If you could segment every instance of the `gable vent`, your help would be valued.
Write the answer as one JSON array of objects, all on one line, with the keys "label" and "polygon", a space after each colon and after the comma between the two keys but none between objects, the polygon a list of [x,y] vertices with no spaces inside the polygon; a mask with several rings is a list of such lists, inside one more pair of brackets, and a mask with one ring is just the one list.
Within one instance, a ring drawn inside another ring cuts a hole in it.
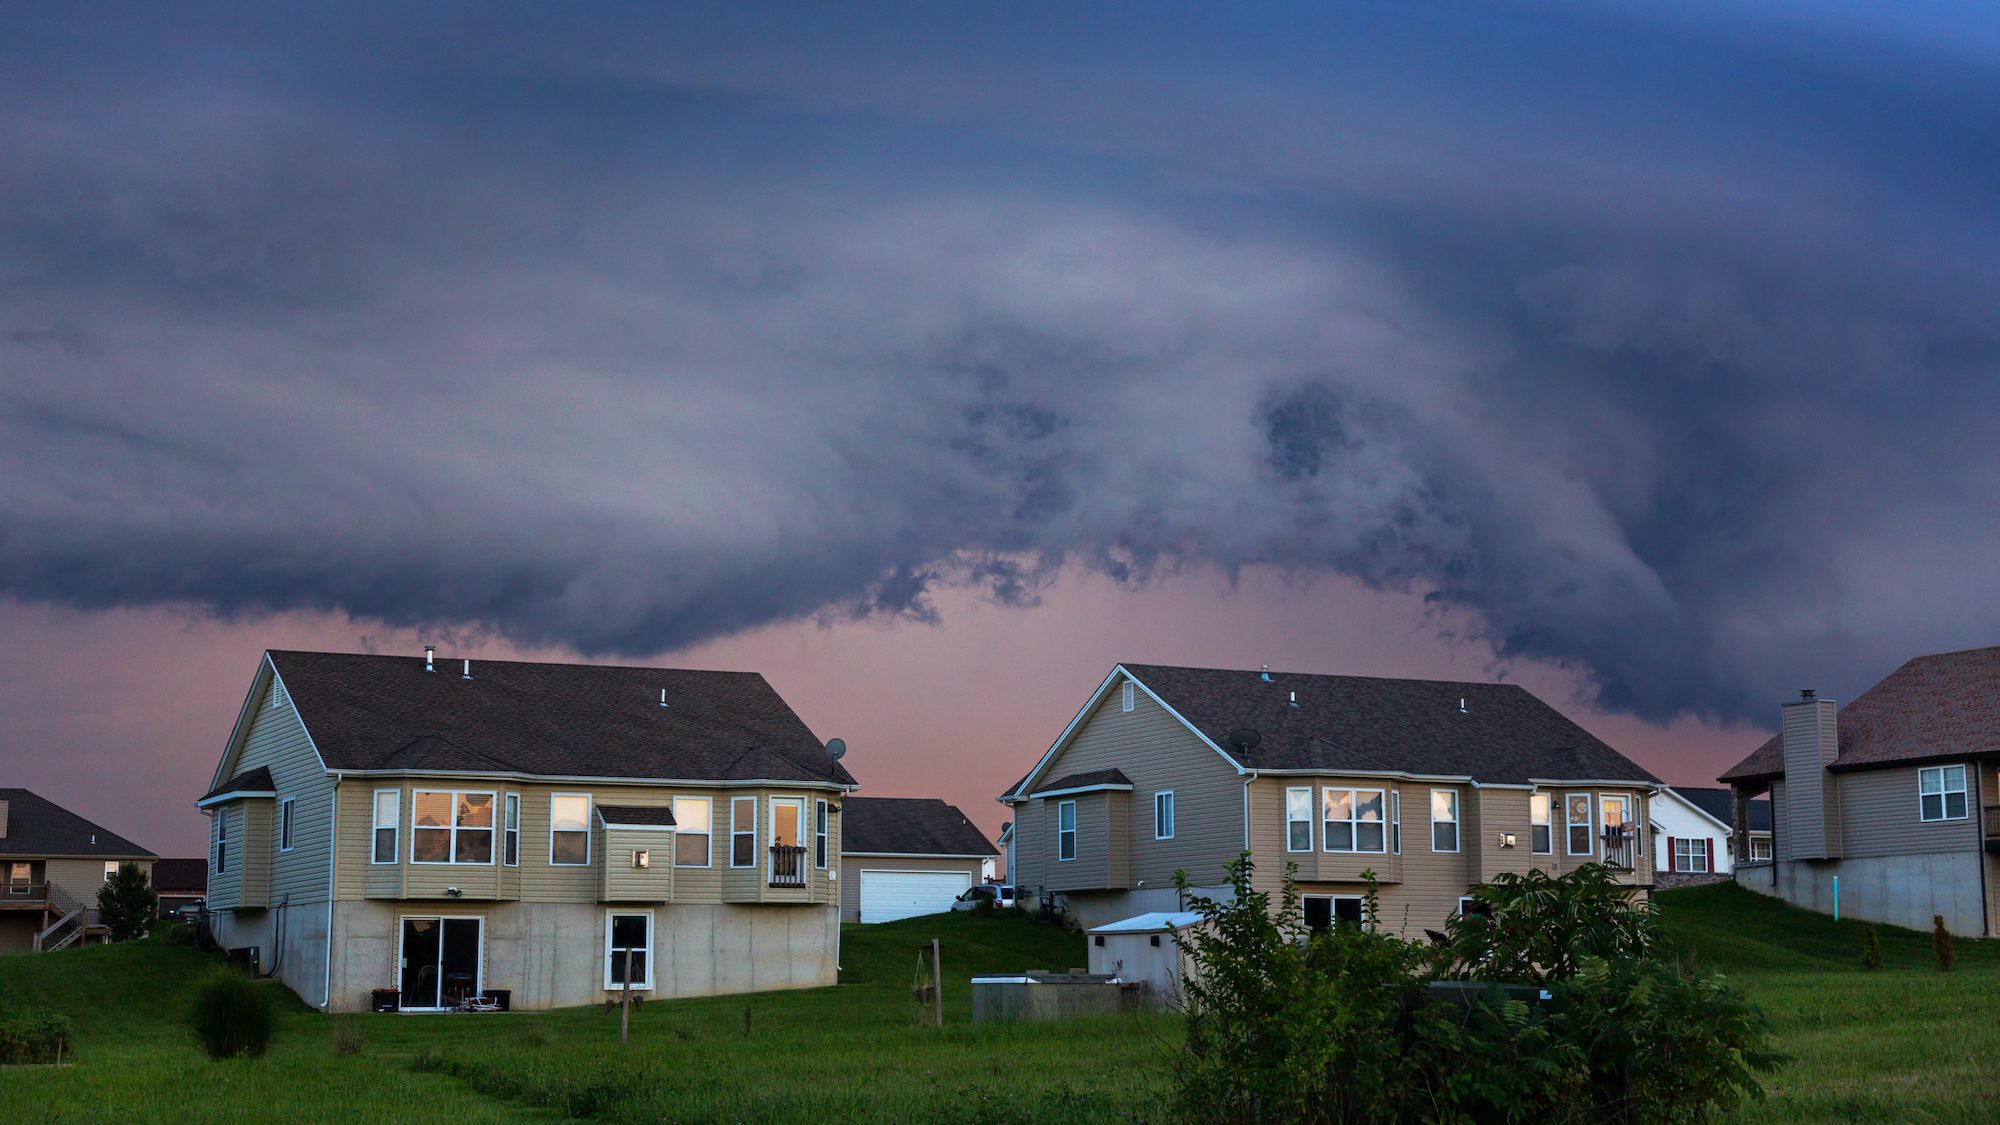
[{"label": "gable vent", "polygon": [[1122,712],[1132,712],[1135,708],[1136,697],[1135,686],[1129,679],[1122,686]]}]

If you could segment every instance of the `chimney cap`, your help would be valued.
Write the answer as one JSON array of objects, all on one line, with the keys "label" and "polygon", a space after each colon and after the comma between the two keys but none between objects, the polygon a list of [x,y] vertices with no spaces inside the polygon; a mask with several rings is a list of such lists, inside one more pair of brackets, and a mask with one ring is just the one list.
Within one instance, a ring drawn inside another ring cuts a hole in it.
[{"label": "chimney cap", "polygon": [[1804,701],[1811,701],[1816,699],[1816,689],[1810,688],[1803,688],[1800,692],[1800,698]]}]

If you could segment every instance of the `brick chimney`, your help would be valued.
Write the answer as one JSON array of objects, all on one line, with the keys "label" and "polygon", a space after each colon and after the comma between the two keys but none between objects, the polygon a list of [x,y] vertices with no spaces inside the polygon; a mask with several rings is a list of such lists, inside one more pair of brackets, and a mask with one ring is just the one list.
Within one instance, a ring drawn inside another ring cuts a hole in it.
[{"label": "brick chimney", "polygon": [[1790,859],[1838,859],[1842,852],[1837,778],[1826,768],[1838,757],[1837,706],[1834,700],[1819,698],[1813,689],[1802,690],[1800,698],[1782,705],[1783,794]]}]

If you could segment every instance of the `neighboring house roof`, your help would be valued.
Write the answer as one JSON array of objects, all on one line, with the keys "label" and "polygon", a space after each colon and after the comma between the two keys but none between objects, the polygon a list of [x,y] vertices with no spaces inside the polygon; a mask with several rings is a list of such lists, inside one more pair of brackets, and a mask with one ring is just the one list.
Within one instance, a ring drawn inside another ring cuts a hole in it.
[{"label": "neighboring house roof", "polygon": [[670,807],[663,806],[599,805],[594,807],[606,825],[637,825],[657,827],[673,827],[676,823]]},{"label": "neighboring house roof", "polygon": [[[1733,811],[1731,807],[1731,790],[1727,788],[1703,787],[1673,787],[1671,791],[1691,805],[1727,826],[1733,826]],[[1769,833],[1772,828],[1772,806],[1769,799],[1761,798],[1749,801],[1746,810],[1749,831],[1753,833]]]},{"label": "neighboring house roof", "polygon": [[237,774],[221,783],[199,798],[197,804],[202,804],[237,795],[258,795],[275,796],[275,783],[267,767],[259,767]]},{"label": "neighboring house roof", "polygon": [[846,854],[933,855],[961,857],[982,857],[1000,854],[983,834],[957,807],[936,798],[851,797],[841,800],[841,853]]},{"label": "neighboring house roof", "polygon": [[47,856],[94,856],[152,858],[154,853],[26,789],[18,788],[0,788],[0,800],[7,803],[5,835],[0,837],[0,856],[42,857]]},{"label": "neighboring house roof", "polygon": [[728,781],[765,779],[851,786],[855,781],[761,675],[749,673],[548,663],[474,660],[469,681],[462,678],[460,662],[439,659],[436,672],[426,672],[421,657],[276,651],[268,655],[326,767],[335,771],[498,772],[538,776]]},{"label": "neighboring house roof", "polygon": [[1036,792],[1041,793],[1097,788],[1122,787],[1129,788],[1132,784],[1128,776],[1116,768],[1071,773],[1038,786]]},{"label": "neighboring house roof", "polygon": [[[1915,657],[1837,711],[1837,754],[1829,769],[1844,770],[2000,754],[2000,646]],[[1724,781],[1760,780],[1784,776],[1782,738],[1775,735],[1718,779]]]},{"label": "neighboring house roof", "polygon": [[203,858],[158,859],[152,867],[151,882],[156,892],[162,894],[205,894],[208,869],[208,861]]},{"label": "neighboring house roof", "polygon": [[[1466,778],[1488,784],[1524,784],[1539,780],[1607,780],[1658,785],[1658,779],[1529,692],[1517,685],[1269,672],[1150,665],[1122,663],[1119,667],[1242,768],[1253,770],[1390,773]],[[1256,745],[1232,745],[1231,732],[1247,729],[1257,734]],[[1033,772],[1008,794],[1014,798],[1033,778]],[[1100,695],[1118,678],[1114,672]]]}]

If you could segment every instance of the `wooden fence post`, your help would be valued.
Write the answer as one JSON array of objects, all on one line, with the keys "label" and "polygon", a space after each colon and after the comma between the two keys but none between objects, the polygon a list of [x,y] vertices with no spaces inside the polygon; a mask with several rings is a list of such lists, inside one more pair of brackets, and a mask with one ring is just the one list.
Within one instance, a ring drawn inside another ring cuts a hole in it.
[{"label": "wooden fence post", "polygon": [[934,1012],[935,1026],[941,1029],[943,1025],[942,980],[940,958],[940,940],[933,937],[931,945],[933,973]]},{"label": "wooden fence post", "polygon": [[627,949],[623,975],[623,987],[621,1001],[621,1046],[628,1042],[629,1017],[631,998],[632,964],[632,951]]}]

